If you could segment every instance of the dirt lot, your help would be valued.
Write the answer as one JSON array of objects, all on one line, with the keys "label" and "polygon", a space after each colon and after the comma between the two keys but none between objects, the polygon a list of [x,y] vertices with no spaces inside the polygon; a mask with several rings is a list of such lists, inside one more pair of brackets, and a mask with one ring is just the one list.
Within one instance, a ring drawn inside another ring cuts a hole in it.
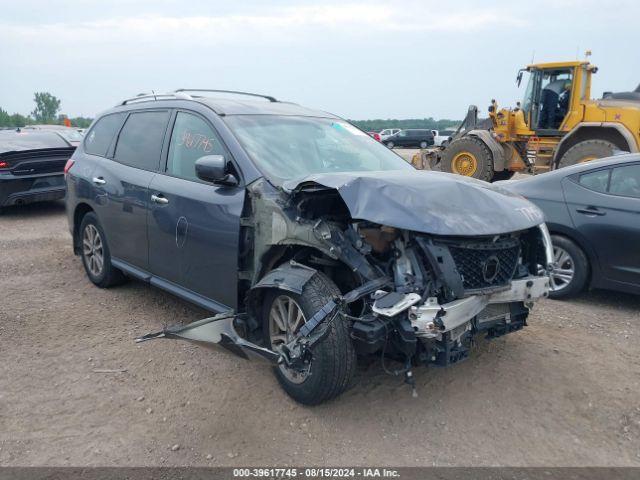
[{"label": "dirt lot", "polygon": [[9,210],[0,220],[0,465],[345,465],[349,464],[404,465],[640,465],[640,297],[594,291],[569,302],[545,301],[533,312],[528,329],[491,342],[480,342],[469,361],[449,369],[416,369],[419,397],[414,399],[400,378],[387,376],[377,363],[359,373],[356,385],[336,401],[311,409],[294,404],[280,390],[268,369],[222,353],[217,353],[177,341],[162,340],[135,345],[132,338],[168,325],[202,318],[204,313],[154,288],[134,281],[109,291],[91,286],[71,248],[63,204],[52,204]]}]

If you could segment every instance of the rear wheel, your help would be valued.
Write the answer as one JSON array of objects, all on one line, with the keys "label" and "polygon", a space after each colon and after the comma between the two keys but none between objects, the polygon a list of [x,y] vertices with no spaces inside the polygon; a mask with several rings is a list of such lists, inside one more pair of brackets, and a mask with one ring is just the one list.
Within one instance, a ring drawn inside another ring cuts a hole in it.
[{"label": "rear wheel", "polygon": [[[313,349],[311,361],[304,371],[295,371],[283,365],[274,368],[275,374],[280,384],[287,394],[300,403],[308,405],[315,405],[336,397],[347,389],[355,372],[356,357],[347,326],[342,319],[336,318],[330,327],[330,333]],[[270,291],[266,296],[263,305],[263,330],[266,343],[273,349],[283,343],[290,341],[304,323],[340,292],[335,284],[323,274],[318,273],[305,285],[301,295],[279,290]],[[317,328],[325,328],[322,324]]]},{"label": "rear wheel", "polygon": [[616,145],[606,140],[594,139],[580,142],[567,150],[559,160],[557,167],[561,168],[597,159],[608,157],[613,155],[614,151],[618,149]]},{"label": "rear wheel", "polygon": [[106,288],[123,282],[126,278],[123,273],[112,265],[109,248],[107,244],[104,232],[96,216],[93,212],[89,212],[83,218],[81,223],[79,232],[80,238],[81,255],[86,274],[95,285],[102,288]]},{"label": "rear wheel", "polygon": [[576,294],[582,291],[585,287],[588,279],[589,265],[588,260],[582,249],[571,240],[563,236],[556,235],[552,235],[552,240],[554,255],[554,262],[555,266],[550,275],[550,288],[549,297],[555,299],[568,297]]},{"label": "rear wheel", "polygon": [[420,143],[420,148],[424,149],[428,147],[428,143],[425,141],[424,141]]},{"label": "rear wheel", "polygon": [[491,181],[494,175],[493,160],[491,152],[484,142],[477,137],[469,136],[465,136],[451,142],[443,152],[442,170],[447,172],[454,173],[487,181]]},{"label": "rear wheel", "polygon": [[386,142],[386,146],[391,149],[394,147],[394,143],[390,141],[391,142]]}]

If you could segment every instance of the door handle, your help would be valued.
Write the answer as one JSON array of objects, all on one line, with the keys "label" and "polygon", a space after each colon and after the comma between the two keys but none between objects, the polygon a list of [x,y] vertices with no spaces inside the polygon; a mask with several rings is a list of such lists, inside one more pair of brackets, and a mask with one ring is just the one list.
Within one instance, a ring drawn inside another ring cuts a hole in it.
[{"label": "door handle", "polygon": [[158,195],[152,194],[151,196],[151,200],[156,203],[158,204],[165,205],[169,203],[169,200],[163,196],[162,195]]},{"label": "door handle", "polygon": [[92,180],[93,183],[97,185],[102,185],[106,184],[106,179],[105,181],[103,177],[93,177]]},{"label": "door handle", "polygon": [[602,216],[606,215],[606,212],[602,211],[595,207],[589,207],[582,209],[583,208],[576,209],[577,212],[588,216]]}]

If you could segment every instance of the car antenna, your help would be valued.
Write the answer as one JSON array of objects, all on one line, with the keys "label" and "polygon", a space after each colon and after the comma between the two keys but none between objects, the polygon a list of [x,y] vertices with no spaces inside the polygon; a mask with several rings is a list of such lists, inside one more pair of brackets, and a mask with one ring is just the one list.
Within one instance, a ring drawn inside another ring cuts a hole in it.
[{"label": "car antenna", "polygon": [[157,101],[157,98],[154,90],[152,88],[152,95],[154,96],[154,100]]}]

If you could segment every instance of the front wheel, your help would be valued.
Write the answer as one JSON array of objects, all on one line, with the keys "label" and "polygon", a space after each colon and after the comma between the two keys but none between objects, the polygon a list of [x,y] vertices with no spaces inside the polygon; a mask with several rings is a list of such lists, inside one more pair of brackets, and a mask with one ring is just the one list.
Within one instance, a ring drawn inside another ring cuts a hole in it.
[{"label": "front wheel", "polygon": [[470,177],[491,182],[494,175],[493,157],[490,149],[480,138],[472,136],[464,136],[451,142],[447,148],[443,150],[442,167],[443,171]]},{"label": "front wheel", "polygon": [[424,141],[420,143],[420,148],[425,149],[428,147],[428,143]]},{"label": "front wheel", "polygon": [[[307,405],[316,405],[336,397],[347,389],[355,372],[356,364],[356,354],[350,339],[348,327],[342,318],[337,317],[330,326],[322,324],[316,328],[330,328],[328,335],[313,348],[310,364],[300,371],[295,371],[283,365],[274,367],[275,374],[280,384],[287,394],[300,403]],[[323,274],[318,273],[305,285],[301,295],[281,290],[272,290],[266,295],[263,304],[263,331],[266,343],[273,349],[291,340],[305,322],[309,319],[329,301],[340,293],[335,284]]]}]

